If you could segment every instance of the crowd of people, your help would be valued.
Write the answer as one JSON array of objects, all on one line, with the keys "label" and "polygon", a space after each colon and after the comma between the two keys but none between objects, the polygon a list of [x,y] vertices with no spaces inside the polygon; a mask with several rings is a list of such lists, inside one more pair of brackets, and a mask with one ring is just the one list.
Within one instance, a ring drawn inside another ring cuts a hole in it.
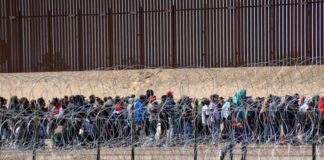
[{"label": "crowd of people", "polygon": [[176,101],[171,90],[159,98],[155,96],[154,91],[149,89],[145,94],[138,96],[132,95],[124,97],[106,97],[102,99],[93,95],[87,98],[82,95],[66,96],[62,98],[51,98],[47,105],[44,98],[28,100],[27,98],[14,96],[7,100],[0,96],[0,132],[2,145],[13,145],[17,147],[23,147],[35,145],[39,147],[45,146],[45,139],[50,138],[54,145],[58,147],[104,143],[109,143],[115,141],[123,141],[126,146],[141,141],[147,145],[171,146],[176,145],[186,145],[191,144],[195,133],[200,142],[212,145],[224,144],[221,156],[225,156],[227,151],[232,151],[235,144],[241,143],[243,152],[242,156],[246,156],[246,146],[251,143],[288,144],[298,145],[312,143],[316,138],[316,143],[321,143],[324,136],[324,97],[317,96],[309,97],[296,94],[283,97],[271,95],[253,98],[246,95],[246,89],[238,89],[233,96],[226,99],[216,94],[212,94],[209,98],[195,99],[184,95]]}]

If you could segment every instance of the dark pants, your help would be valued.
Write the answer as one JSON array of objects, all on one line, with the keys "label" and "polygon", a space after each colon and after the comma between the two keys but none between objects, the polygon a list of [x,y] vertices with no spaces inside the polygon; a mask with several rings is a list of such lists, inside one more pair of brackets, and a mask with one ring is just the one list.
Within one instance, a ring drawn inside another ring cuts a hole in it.
[{"label": "dark pants", "polygon": [[242,129],[232,129],[230,135],[229,141],[227,141],[221,151],[221,155],[220,159],[223,160],[229,150],[231,159],[233,159],[233,152],[234,148],[237,143],[241,143],[242,156],[241,158],[242,160],[246,160],[247,149],[248,143],[248,139],[246,134],[246,130]]},{"label": "dark pants", "polygon": [[157,131],[157,125],[158,121],[156,120],[151,120],[149,124],[150,137],[153,138],[154,138],[155,135]]},{"label": "dark pants", "polygon": [[324,118],[321,118],[319,126],[319,136],[322,137],[324,136]]},{"label": "dark pants", "polygon": [[222,134],[222,139],[227,140],[229,140],[230,136],[229,137],[231,130],[230,132],[231,128],[230,125],[230,121],[226,119],[223,119],[224,129],[223,127]]},{"label": "dark pants", "polygon": [[290,119],[286,120],[288,119],[284,120],[283,121],[283,129],[285,140],[291,143],[292,141],[293,143],[296,137],[296,132],[295,121]]},{"label": "dark pants", "polygon": [[193,125],[190,119],[186,119],[184,120],[185,134],[185,138],[186,142],[189,142],[189,140],[192,134],[193,130]]}]

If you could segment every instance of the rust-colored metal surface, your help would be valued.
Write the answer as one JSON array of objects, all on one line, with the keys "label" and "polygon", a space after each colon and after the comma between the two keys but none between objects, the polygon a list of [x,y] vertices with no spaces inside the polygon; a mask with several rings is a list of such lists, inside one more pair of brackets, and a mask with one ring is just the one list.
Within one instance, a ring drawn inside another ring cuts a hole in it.
[{"label": "rust-colored metal surface", "polygon": [[[28,72],[51,71],[67,71],[90,70],[118,66],[141,65],[137,68],[169,66],[174,67],[228,67],[251,66],[257,63],[284,59],[297,58],[310,64],[323,64],[324,54],[324,30],[323,26],[324,16],[324,0],[154,0],[25,0],[0,0],[0,72]],[[283,62],[278,65],[292,64]]]}]

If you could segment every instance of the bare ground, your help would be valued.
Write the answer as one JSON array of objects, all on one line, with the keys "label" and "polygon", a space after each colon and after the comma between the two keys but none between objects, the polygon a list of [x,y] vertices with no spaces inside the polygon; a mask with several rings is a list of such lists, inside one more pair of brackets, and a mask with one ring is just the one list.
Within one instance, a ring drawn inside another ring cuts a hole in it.
[{"label": "bare ground", "polygon": [[[306,146],[283,146],[253,145],[249,145],[247,155],[247,159],[272,160],[305,160],[312,159],[312,149],[310,145]],[[146,160],[172,160],[193,159],[193,147],[171,147],[167,148],[149,147],[141,147],[135,149],[135,159]],[[96,149],[80,150],[44,150],[38,150],[36,153],[36,160],[45,160],[49,159],[58,160],[87,160],[96,159],[97,153]],[[125,160],[131,159],[131,152],[130,148],[102,148],[101,150],[100,159],[109,160]],[[210,160],[219,159],[219,155],[221,146],[198,146],[198,159]],[[32,151],[3,151],[0,157],[1,159],[12,160],[32,160]],[[323,146],[317,146],[317,159],[324,159],[324,155],[322,151],[324,149]],[[237,145],[234,152],[234,159],[240,159],[241,154],[240,145]]]},{"label": "bare ground", "polygon": [[46,98],[57,96],[80,94],[87,96],[94,94],[101,97],[118,95],[123,96],[134,94],[143,94],[147,88],[153,89],[158,97],[170,90],[174,92],[176,98],[184,94],[198,98],[206,97],[216,92],[223,97],[232,96],[235,90],[241,87],[246,88],[248,95],[255,96],[265,96],[271,93],[281,96],[288,94],[298,93],[306,95],[324,94],[324,66],[297,66],[295,67],[263,67],[241,68],[221,68],[199,69],[154,69],[132,70],[106,71],[63,72],[22,73],[12,74],[0,74],[0,95],[8,98],[13,95],[17,95],[20,97],[36,98],[42,96]]}]

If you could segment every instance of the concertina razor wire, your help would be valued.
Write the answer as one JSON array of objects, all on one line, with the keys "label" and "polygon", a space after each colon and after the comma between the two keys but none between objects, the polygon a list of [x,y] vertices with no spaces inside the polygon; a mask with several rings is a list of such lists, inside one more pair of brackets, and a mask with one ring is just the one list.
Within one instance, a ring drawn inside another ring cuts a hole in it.
[{"label": "concertina razor wire", "polygon": [[[324,156],[321,152],[324,140],[324,123],[321,113],[320,107],[324,90],[324,67],[320,65],[304,65],[309,61],[321,64],[323,59],[289,59],[277,61],[246,65],[239,68],[199,68],[199,66],[190,66],[186,68],[176,69],[165,67],[134,70],[140,66],[119,66],[112,68],[101,68],[95,71],[50,73],[1,74],[0,79],[1,96],[8,98],[7,103],[2,97],[0,110],[1,146],[0,159],[71,159],[75,158],[84,159],[132,159],[191,159],[195,157],[199,159],[219,159],[227,153],[225,158],[244,159],[311,159],[314,155],[321,160]],[[239,88],[244,88],[247,96],[235,98],[240,92]],[[152,89],[157,98],[153,98],[150,92],[146,93],[147,89]],[[87,97],[92,94],[98,97]],[[60,110],[57,106],[61,106],[64,110]],[[316,151],[312,152],[314,144]]]}]

